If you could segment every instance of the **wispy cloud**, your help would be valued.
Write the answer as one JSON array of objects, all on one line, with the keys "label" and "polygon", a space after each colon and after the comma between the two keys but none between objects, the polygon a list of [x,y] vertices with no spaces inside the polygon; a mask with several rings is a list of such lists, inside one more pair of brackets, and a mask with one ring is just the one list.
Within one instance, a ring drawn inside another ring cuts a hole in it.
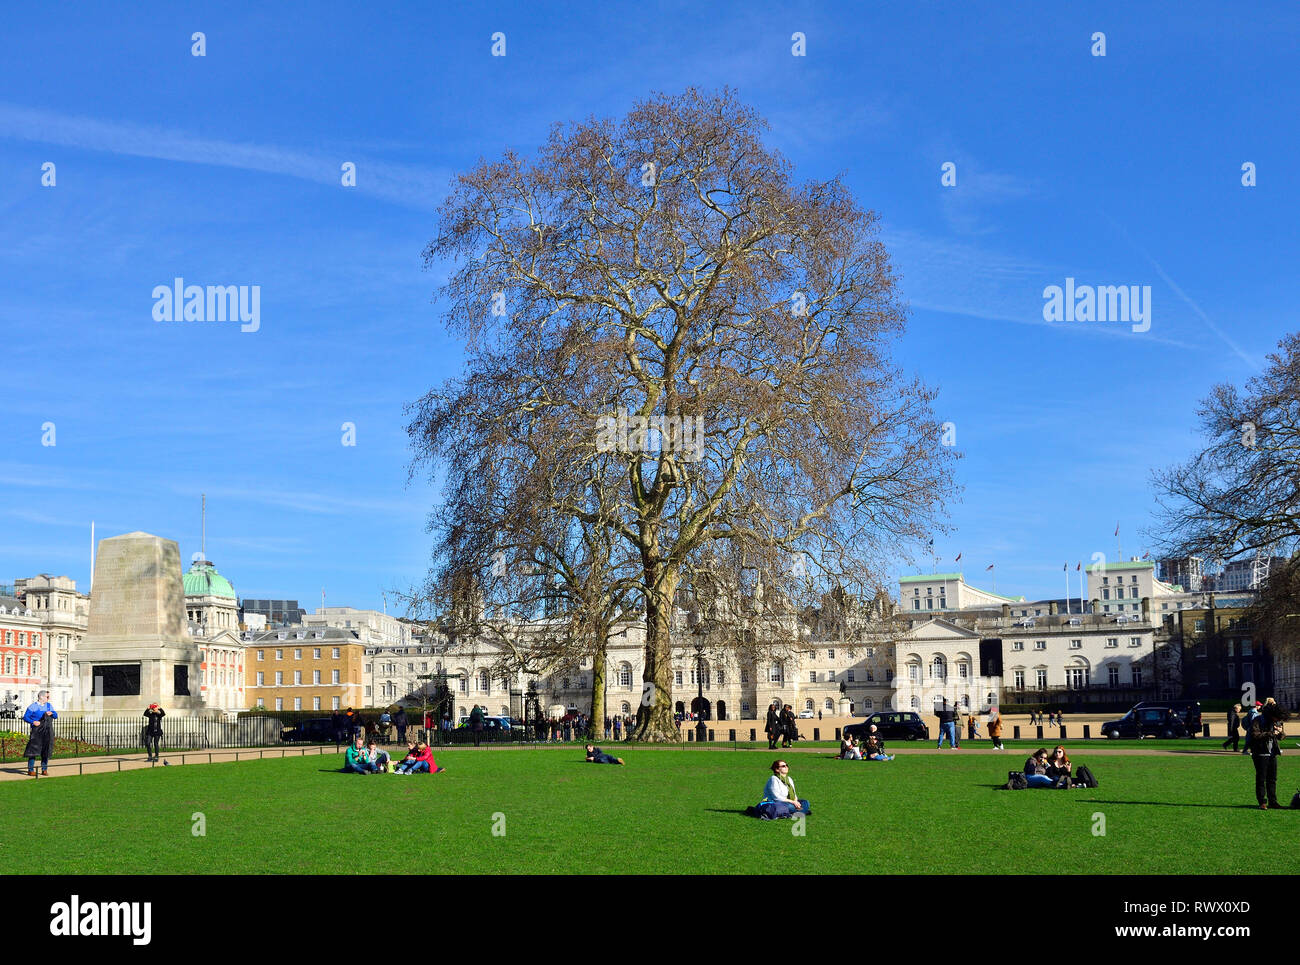
[{"label": "wispy cloud", "polygon": [[201,137],[182,130],[55,113],[0,102],[0,137],[116,154],[251,170],[291,177],[325,185],[340,186],[342,162],[351,161],[357,165],[356,187],[352,190],[420,210],[434,210],[448,189],[451,174],[442,170],[364,159],[344,152],[328,157],[283,147]]}]

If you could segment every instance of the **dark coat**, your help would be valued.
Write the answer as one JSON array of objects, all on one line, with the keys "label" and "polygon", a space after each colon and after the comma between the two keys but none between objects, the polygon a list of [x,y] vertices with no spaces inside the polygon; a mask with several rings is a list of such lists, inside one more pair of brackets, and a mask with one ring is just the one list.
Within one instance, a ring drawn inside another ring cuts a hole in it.
[{"label": "dark coat", "polygon": [[780,717],[777,711],[770,706],[766,718],[765,732],[771,735],[780,734],[782,725]]},{"label": "dark coat", "polygon": [[54,746],[54,733],[52,723],[53,718],[46,718],[40,725],[32,727],[31,734],[22,754],[23,757],[31,758],[38,757],[46,759],[52,754]]},{"label": "dark coat", "polygon": [[156,711],[149,710],[145,710],[143,716],[147,721],[145,732],[148,736],[162,736],[162,727],[161,720],[165,716],[165,712],[161,708]]}]

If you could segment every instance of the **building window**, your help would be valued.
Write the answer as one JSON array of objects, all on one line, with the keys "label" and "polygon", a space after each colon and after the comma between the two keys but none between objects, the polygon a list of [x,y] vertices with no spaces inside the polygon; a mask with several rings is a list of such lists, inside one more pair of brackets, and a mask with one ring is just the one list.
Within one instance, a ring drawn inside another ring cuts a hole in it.
[{"label": "building window", "polygon": [[313,648],[313,659],[321,659],[322,652],[320,648]]},{"label": "building window", "polygon": [[297,711],[302,710],[302,698],[298,697],[294,697],[294,705],[293,709]]},{"label": "building window", "polygon": [[334,647],[332,650],[332,659],[340,659],[340,648]]},{"label": "building window", "polygon": [[311,673],[313,674],[313,678],[312,683],[319,685],[321,682],[321,670],[315,670]]},{"label": "building window", "polygon": [[321,703],[321,697],[312,697],[313,703],[312,709],[315,711],[318,711],[322,709]]},{"label": "building window", "polygon": [[1012,645],[1013,651],[1023,651],[1024,647],[1024,641],[1014,641]]},{"label": "building window", "polygon": [[959,678],[964,679],[968,678],[969,674],[969,665],[964,661],[958,663]]},{"label": "building window", "polygon": [[257,661],[264,661],[264,650],[256,650],[256,657]]},{"label": "building window", "polygon": [[1070,649],[1077,650],[1082,648],[1082,639],[1070,639]]},{"label": "building window", "polygon": [[855,672],[853,669],[849,669],[846,671],[847,677],[847,682],[855,682]]},{"label": "building window", "polygon": [[1143,683],[1142,674],[1142,667],[1137,664],[1131,665],[1132,683],[1133,687],[1141,687]]},{"label": "building window", "polygon": [[1046,650],[1046,641],[1040,640],[1035,642],[1035,649],[1041,651]]},{"label": "building window", "polygon": [[632,670],[630,664],[625,662],[620,664],[619,671],[619,686],[625,689],[630,689],[632,686]]},{"label": "building window", "polygon": [[1067,685],[1072,689],[1079,690],[1084,688],[1084,668],[1078,667],[1072,667],[1066,669]]},{"label": "building window", "polygon": [[336,696],[331,699],[331,710],[337,710],[341,709],[341,705],[340,698]]},{"label": "building window", "polygon": [[1240,652],[1242,657],[1249,657],[1253,656],[1253,643],[1252,638],[1246,637],[1241,639],[1241,648]]},{"label": "building window", "polygon": [[828,649],[827,656],[828,660],[835,660],[835,649]]},{"label": "building window", "polygon": [[279,661],[283,659],[283,649],[276,649],[275,654],[275,660]]},{"label": "building window", "polygon": [[275,709],[278,711],[284,709],[283,702],[284,704],[283,698],[275,698]]},{"label": "building window", "polygon": [[1025,686],[1025,675],[1024,670],[1015,670],[1013,673],[1014,686],[1016,690],[1024,690]]},{"label": "building window", "polygon": [[749,682],[749,678],[748,671],[742,669],[740,673],[740,679],[742,684],[746,684]]},{"label": "building window", "polygon": [[294,648],[294,660],[302,660],[302,652],[303,652],[301,648]]},{"label": "building window", "polygon": [[678,670],[674,672],[674,680],[675,686],[683,686],[683,671]]},{"label": "building window", "polygon": [[1108,676],[1108,685],[1113,688],[1117,688],[1119,685],[1119,667],[1113,664],[1108,666],[1107,670]]},{"label": "building window", "polygon": [[1046,669],[1036,669],[1036,679],[1037,689],[1041,691],[1047,689],[1047,673]]},{"label": "building window", "polygon": [[1139,647],[1142,645],[1142,641],[1140,637],[1135,636],[1130,638],[1130,647]]},{"label": "building window", "polygon": [[778,683],[782,682],[782,671],[779,663],[772,663],[769,668],[769,683]]},{"label": "building window", "polygon": [[915,682],[919,680],[919,667],[915,664],[908,664],[908,681]]},{"label": "building window", "polygon": [[812,683],[817,683],[817,673],[814,669],[814,671],[810,671],[809,681]]},{"label": "building window", "polygon": [[914,610],[920,610],[920,600],[915,598],[912,602]]},{"label": "building window", "polygon": [[368,698],[372,696],[372,686],[365,686],[365,696]]},{"label": "building window", "polygon": [[1106,647],[1109,648],[1118,648],[1118,638],[1107,638]]},{"label": "building window", "polygon": [[295,670],[294,673],[293,684],[296,686],[301,685],[302,681],[302,672],[299,670]]},{"label": "building window", "polygon": [[256,686],[260,687],[264,685],[264,672],[256,672]]},{"label": "building window", "polygon": [[334,684],[340,684],[340,670],[334,669],[332,672],[332,677],[331,682]]},{"label": "building window", "polygon": [[278,686],[283,684],[283,672],[279,671],[275,671],[275,684]]}]

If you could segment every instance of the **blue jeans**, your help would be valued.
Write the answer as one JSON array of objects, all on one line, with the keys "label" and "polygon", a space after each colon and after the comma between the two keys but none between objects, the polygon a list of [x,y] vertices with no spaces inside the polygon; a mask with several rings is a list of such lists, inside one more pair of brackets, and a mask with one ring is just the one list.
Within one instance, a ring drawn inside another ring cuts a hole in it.
[{"label": "blue jeans", "polygon": [[412,773],[429,772],[429,762],[419,761],[408,762],[404,761],[396,766],[396,771],[406,773]]},{"label": "blue jeans", "polygon": [[946,735],[951,746],[956,748],[958,745],[955,724],[952,722],[945,722],[940,725],[940,736],[937,745],[940,749],[943,745],[943,741]]},{"label": "blue jeans", "polygon": [[1025,775],[1029,788],[1051,788],[1055,786],[1056,780],[1045,775]]},{"label": "blue jeans", "polygon": [[357,773],[364,774],[371,773],[376,769],[371,766],[364,764],[356,764],[349,762],[345,764],[344,771],[351,773]]}]

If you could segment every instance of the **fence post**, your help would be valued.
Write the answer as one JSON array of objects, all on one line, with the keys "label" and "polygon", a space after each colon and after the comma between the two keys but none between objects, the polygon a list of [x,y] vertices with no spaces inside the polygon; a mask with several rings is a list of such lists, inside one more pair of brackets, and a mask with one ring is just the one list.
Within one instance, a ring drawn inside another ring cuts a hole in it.
[{"label": "fence post", "polygon": [[1091,740],[1090,730],[1090,726],[1085,724],[1083,727],[1083,740]]},{"label": "fence post", "polygon": [[1063,742],[1067,739],[1067,730],[1066,725],[1062,724],[1059,728],[1059,740]]},{"label": "fence post", "polygon": [[715,742],[715,733],[713,729],[708,729],[708,738],[709,742]]},{"label": "fence post", "polygon": [[729,740],[734,743],[736,740],[736,733],[735,729],[729,729]]},{"label": "fence post", "polygon": [[813,729],[813,741],[819,741],[820,739],[819,732],[819,728],[815,727]]},{"label": "fence post", "polygon": [[1019,740],[1021,736],[1020,733],[1020,725],[1013,725],[1013,739]]},{"label": "fence post", "polygon": [[751,743],[756,742],[756,728],[751,728],[749,732],[749,740]]}]

